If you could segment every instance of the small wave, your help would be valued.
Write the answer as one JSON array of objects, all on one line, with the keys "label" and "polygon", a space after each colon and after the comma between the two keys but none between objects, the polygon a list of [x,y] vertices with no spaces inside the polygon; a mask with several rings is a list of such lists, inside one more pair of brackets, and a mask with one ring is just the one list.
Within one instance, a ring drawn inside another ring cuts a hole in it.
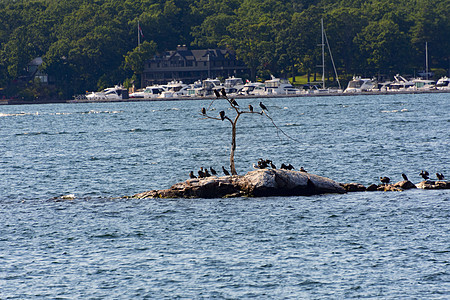
[{"label": "small wave", "polygon": [[128,132],[143,132],[146,131],[140,128],[136,128],[134,129],[128,130]]},{"label": "small wave", "polygon": [[31,136],[44,135],[48,135],[51,133],[45,132],[25,132],[23,133],[19,133],[15,135],[18,136]]},{"label": "small wave", "polygon": [[395,113],[402,112],[406,112],[409,110],[407,109],[403,109],[399,110],[382,110],[381,113]]},{"label": "small wave", "polygon": [[21,113],[0,113],[0,117],[21,116],[22,116],[39,115],[40,113],[39,112],[35,112],[31,113],[19,112]]},{"label": "small wave", "polygon": [[285,126],[295,126],[293,127],[301,126],[301,124],[293,123],[286,123]]},{"label": "small wave", "polygon": [[81,114],[114,114],[123,113],[123,111],[105,111],[89,110],[91,111],[79,112]]}]

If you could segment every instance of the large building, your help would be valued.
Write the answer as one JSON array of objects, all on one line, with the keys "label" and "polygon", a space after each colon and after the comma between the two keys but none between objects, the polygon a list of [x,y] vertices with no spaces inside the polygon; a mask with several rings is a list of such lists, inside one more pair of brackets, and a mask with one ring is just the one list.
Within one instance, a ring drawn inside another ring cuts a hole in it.
[{"label": "large building", "polygon": [[157,55],[152,59],[148,60],[145,64],[142,79],[143,86],[166,83],[173,80],[180,80],[186,83],[192,83],[197,80],[220,77],[227,78],[231,76],[239,77],[245,74],[249,71],[244,63],[236,59],[234,51],[218,49],[194,50],[190,50],[185,46],[178,46],[176,51],[168,51],[161,55]]}]

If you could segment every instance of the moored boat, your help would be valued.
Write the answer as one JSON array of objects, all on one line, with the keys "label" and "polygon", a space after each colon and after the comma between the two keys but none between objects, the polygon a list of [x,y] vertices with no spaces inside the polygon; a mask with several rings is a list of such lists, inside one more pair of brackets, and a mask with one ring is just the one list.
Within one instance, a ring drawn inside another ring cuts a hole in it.
[{"label": "moored boat", "polygon": [[124,88],[124,87],[120,85],[116,85],[116,86],[111,88],[107,88],[100,92],[92,92],[86,95],[86,99],[91,100],[124,100],[129,98],[128,90]]}]

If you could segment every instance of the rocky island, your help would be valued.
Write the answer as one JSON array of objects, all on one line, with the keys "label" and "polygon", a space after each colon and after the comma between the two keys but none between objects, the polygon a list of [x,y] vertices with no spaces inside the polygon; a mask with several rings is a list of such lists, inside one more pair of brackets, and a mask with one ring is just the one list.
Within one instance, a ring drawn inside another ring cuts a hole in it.
[{"label": "rocky island", "polygon": [[370,191],[400,191],[417,188],[428,189],[450,189],[450,182],[446,181],[435,181],[427,180],[422,182],[417,185],[408,180],[401,181],[393,184],[381,184],[377,185],[373,184],[367,187],[358,183],[339,183],[328,178],[301,171],[278,169],[258,169],[243,175],[224,176],[220,177],[214,176],[203,178],[199,178],[189,179],[184,182],[177,183],[168,189],[147,191],[133,195],[131,198],[212,198],[235,197],[254,197],[277,196],[305,196],[330,193],[340,193]]}]

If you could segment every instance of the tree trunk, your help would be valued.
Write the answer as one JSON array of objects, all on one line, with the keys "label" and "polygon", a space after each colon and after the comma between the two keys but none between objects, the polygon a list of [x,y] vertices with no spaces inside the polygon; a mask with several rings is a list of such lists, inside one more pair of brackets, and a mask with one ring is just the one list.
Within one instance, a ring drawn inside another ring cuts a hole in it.
[{"label": "tree trunk", "polygon": [[230,155],[230,164],[231,174],[234,175],[238,175],[237,170],[236,172],[235,165],[234,156],[236,148],[236,126],[240,113],[238,113],[233,123],[232,124],[232,139]]}]

